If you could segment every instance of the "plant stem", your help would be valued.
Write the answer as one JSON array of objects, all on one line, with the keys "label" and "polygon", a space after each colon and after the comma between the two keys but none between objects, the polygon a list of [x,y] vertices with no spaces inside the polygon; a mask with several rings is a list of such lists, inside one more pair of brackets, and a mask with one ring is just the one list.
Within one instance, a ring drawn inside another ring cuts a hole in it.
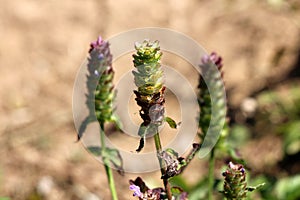
[{"label": "plant stem", "polygon": [[214,181],[214,173],[215,157],[214,158],[215,151],[214,153],[215,149],[214,147],[211,151],[209,161],[209,172],[208,177],[209,175],[208,180],[208,200],[212,200],[213,198]]},{"label": "plant stem", "polygon": [[[157,153],[159,153],[163,150],[162,149],[160,138],[158,130],[154,136],[155,144]],[[171,188],[169,183],[168,180],[169,179],[163,179],[163,181],[168,200],[172,200]],[[163,160],[158,155],[158,158],[161,170],[161,174],[163,175],[165,174],[165,170],[163,164]]]},{"label": "plant stem", "polygon": [[[114,181],[112,169],[107,165],[107,163],[106,159],[103,155],[102,158],[104,164],[107,177],[112,197],[113,200],[118,200],[116,189]],[[104,152],[106,147],[105,142],[105,141],[104,123],[100,122],[100,136],[102,152]]]},{"label": "plant stem", "polygon": [[113,200],[118,200],[117,194],[114,181],[112,170],[109,166],[105,165],[105,168],[108,179],[110,189],[112,197]]}]

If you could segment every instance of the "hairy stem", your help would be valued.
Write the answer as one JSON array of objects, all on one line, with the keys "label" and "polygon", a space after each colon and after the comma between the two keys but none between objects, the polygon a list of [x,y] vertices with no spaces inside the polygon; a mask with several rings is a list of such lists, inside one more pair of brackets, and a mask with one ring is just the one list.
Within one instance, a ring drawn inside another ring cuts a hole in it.
[{"label": "hairy stem", "polygon": [[209,161],[209,166],[208,183],[208,200],[212,200],[213,198],[214,181],[214,171],[215,159],[214,155],[215,153],[215,149],[214,147],[211,151]]},{"label": "hairy stem", "polygon": [[[162,149],[160,138],[158,130],[154,136],[155,144],[157,153],[159,153],[163,150]],[[168,181],[168,179],[163,179],[163,181],[168,200],[172,200],[172,196],[170,184]],[[159,164],[160,162],[161,174],[164,175],[165,173],[165,169],[163,165],[163,160],[158,155]]]},{"label": "hairy stem", "polygon": [[[106,173],[112,197],[112,200],[118,200],[116,189],[114,181],[112,169],[108,166],[106,161],[104,156],[102,156],[103,161],[105,168]],[[103,152],[104,152],[106,147],[105,144],[105,136],[104,127],[104,123],[100,123],[100,133],[101,147]]]}]

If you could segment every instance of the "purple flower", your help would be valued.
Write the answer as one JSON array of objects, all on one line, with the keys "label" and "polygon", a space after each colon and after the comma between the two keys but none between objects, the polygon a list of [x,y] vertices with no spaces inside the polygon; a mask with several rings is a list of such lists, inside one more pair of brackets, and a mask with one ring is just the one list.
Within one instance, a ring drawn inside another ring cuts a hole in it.
[{"label": "purple flower", "polygon": [[231,162],[230,161],[228,165],[230,169],[237,171],[240,171],[243,175],[245,172],[245,170],[242,165],[238,165],[234,164]]},{"label": "purple flower", "polygon": [[210,58],[209,55],[205,54],[206,55],[202,56],[201,60],[202,64],[206,64],[209,63]]},{"label": "purple flower", "polygon": [[104,44],[104,39],[103,41],[100,35],[98,38],[98,39],[90,44],[90,48],[89,52],[90,52],[94,49],[102,45],[103,42]]},{"label": "purple flower", "polygon": [[222,59],[217,53],[213,52],[209,55],[206,55],[202,56],[201,61],[203,65],[205,65],[211,63],[215,64],[218,68],[219,69],[221,68],[223,64],[222,63]]},{"label": "purple flower", "polygon": [[245,173],[245,169],[243,167],[239,170],[244,174]]},{"label": "purple flower", "polygon": [[133,196],[142,197],[142,194],[140,190],[140,187],[135,185],[130,185],[129,188],[130,190],[134,191]]},{"label": "purple flower", "polygon": [[98,59],[101,60],[104,58],[103,52],[102,54],[101,52],[98,56]]}]

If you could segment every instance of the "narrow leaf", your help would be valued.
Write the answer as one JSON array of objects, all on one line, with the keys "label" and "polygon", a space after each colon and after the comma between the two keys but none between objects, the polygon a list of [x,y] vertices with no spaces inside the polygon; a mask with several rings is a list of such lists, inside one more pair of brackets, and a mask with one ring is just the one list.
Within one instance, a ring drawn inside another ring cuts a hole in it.
[{"label": "narrow leaf", "polygon": [[102,148],[98,146],[90,146],[86,148],[89,149],[87,150],[96,156],[101,156],[104,163],[106,165],[110,167],[111,165],[112,164],[118,171],[122,176],[124,173],[123,165],[123,161],[119,152],[117,149],[107,148],[104,149],[104,151],[102,151]]},{"label": "narrow leaf", "polygon": [[118,150],[116,149],[106,148],[105,153],[110,162],[111,162],[121,175],[125,174],[124,173],[123,165],[123,161],[121,156]]},{"label": "narrow leaf", "polygon": [[144,141],[145,143],[144,138],[143,136],[140,140],[138,148],[137,147],[136,152],[140,152],[144,147]]},{"label": "narrow leaf", "polygon": [[246,188],[247,190],[247,191],[251,192],[260,188],[264,186],[265,184],[266,183],[262,183],[256,186],[250,186]]},{"label": "narrow leaf", "polygon": [[85,131],[88,124],[94,121],[96,121],[96,118],[95,118],[91,116],[87,116],[83,121],[80,126],[79,129],[77,137],[77,142],[80,141],[80,140],[82,137]]},{"label": "narrow leaf", "polygon": [[114,123],[117,129],[121,131],[123,127],[122,123],[119,117],[115,114],[114,113],[111,117],[111,119]]},{"label": "narrow leaf", "polygon": [[173,119],[169,117],[165,117],[165,121],[168,123],[171,128],[176,129],[177,128],[177,124],[176,123]]},{"label": "narrow leaf", "polygon": [[90,146],[86,148],[88,149],[88,151],[96,156],[101,156],[101,147],[94,146]]},{"label": "narrow leaf", "polygon": [[138,135],[141,137],[144,137],[146,135],[147,131],[147,130],[149,126],[145,126],[142,124],[141,124],[138,131]]}]

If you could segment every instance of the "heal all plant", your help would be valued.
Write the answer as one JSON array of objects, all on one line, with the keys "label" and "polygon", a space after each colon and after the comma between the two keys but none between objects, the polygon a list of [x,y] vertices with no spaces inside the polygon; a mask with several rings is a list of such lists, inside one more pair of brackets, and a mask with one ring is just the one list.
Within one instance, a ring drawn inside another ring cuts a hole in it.
[{"label": "heal all plant", "polygon": [[[134,80],[137,88],[134,92],[136,96],[135,100],[140,107],[140,115],[143,121],[140,126],[138,134],[141,137],[139,146],[136,150],[137,154],[144,148],[146,136],[153,135],[158,159],[161,169],[161,178],[163,181],[164,188],[159,187],[151,189],[147,187],[142,178],[138,177],[134,180],[129,181],[133,195],[141,200],[184,200],[188,199],[188,193],[184,191],[179,187],[171,185],[169,181],[172,177],[180,175],[194,157],[201,147],[201,143],[194,143],[191,150],[186,158],[180,157],[176,151],[172,149],[167,149],[163,150],[158,129],[165,120],[169,124],[171,128],[176,128],[176,122],[169,117],[165,117],[165,109],[164,105],[165,101],[164,93],[165,89],[163,78],[164,74],[161,67],[160,60],[162,55],[158,41],[153,42],[146,40],[141,43],[135,43],[136,52],[133,56],[133,63],[136,70],[133,70]],[[115,93],[113,89],[113,82],[114,72],[112,66],[112,57],[109,47],[109,43],[103,40],[99,37],[95,42],[91,43],[89,52],[88,65],[87,86],[88,90],[86,103],[89,110],[89,114],[82,123],[79,129],[78,140],[82,137],[85,130],[88,124],[94,121],[98,121],[100,128],[100,137],[101,147],[93,146],[87,147],[90,152],[97,156],[100,156],[104,164],[111,194],[113,200],[118,199],[112,171],[110,167],[112,165],[117,169],[120,174],[123,174],[123,164],[122,159],[117,149],[106,148],[105,139],[104,124],[110,122],[114,123],[120,128],[120,123],[117,117],[113,112],[113,108],[112,104],[115,97]],[[222,76],[219,75],[222,67],[221,58],[214,53],[203,56],[200,66],[207,81],[207,84],[201,76],[199,82],[199,105],[201,111],[199,115],[199,135],[201,140],[203,140],[209,126],[217,127],[221,125],[221,121],[216,119],[215,124],[211,125],[211,99],[208,90],[208,86],[216,90],[220,90],[222,85]],[[242,165],[235,165],[230,162],[228,170],[222,174],[225,178],[223,196],[228,199],[245,199],[247,192],[257,188],[246,187],[245,170]],[[217,146],[212,151],[210,156],[208,194],[208,199],[213,199],[214,178],[213,174],[214,166],[214,153]],[[218,92],[213,96],[219,100],[218,106],[222,107],[226,104]],[[226,112],[223,111],[216,114],[218,119],[225,117]],[[211,70],[217,65],[218,72]],[[222,140],[227,134],[223,134]]]},{"label": "heal all plant", "polygon": [[118,198],[112,171],[110,166],[113,165],[117,169],[120,174],[123,174],[123,163],[120,154],[118,150],[106,147],[104,127],[105,123],[114,122],[118,127],[120,124],[113,112],[113,101],[115,97],[115,93],[113,89],[113,83],[114,71],[112,67],[112,55],[110,52],[109,43],[103,40],[100,36],[96,41],[90,44],[90,46],[87,69],[88,68],[87,80],[86,84],[87,84],[88,93],[86,95],[86,103],[89,110],[89,114],[82,123],[79,129],[78,140],[80,140],[88,124],[98,120],[100,132],[100,139],[101,147],[95,146],[89,146],[88,150],[96,156],[101,156],[105,169],[111,194],[113,200],[117,200]]},{"label": "heal all plant", "polygon": [[[171,200],[173,195],[171,191],[171,187],[168,181],[169,178],[180,173],[181,168],[184,164],[183,159],[179,160],[177,159],[178,155],[174,150],[170,149],[163,151],[162,148],[158,127],[162,125],[163,121],[167,121],[171,128],[176,128],[176,122],[169,117],[165,117],[165,106],[164,108],[165,99],[164,95],[165,87],[163,84],[163,77],[164,75],[161,67],[160,60],[162,55],[158,41],[151,42],[146,40],[142,43],[135,43],[136,54],[133,55],[134,60],[133,61],[136,71],[133,71],[134,79],[137,88],[134,92],[136,96],[135,100],[141,108],[139,113],[144,122],[140,126],[138,134],[141,138],[139,147],[138,147],[137,152],[141,151],[144,145],[145,137],[148,135],[154,135],[154,138],[157,155],[161,170],[161,178],[163,179],[164,189],[160,188],[156,188],[155,190],[150,190],[145,188],[140,192],[134,194],[142,199],[167,199]],[[134,181],[129,181],[134,189],[141,186],[137,182],[141,182],[139,178]]]}]

